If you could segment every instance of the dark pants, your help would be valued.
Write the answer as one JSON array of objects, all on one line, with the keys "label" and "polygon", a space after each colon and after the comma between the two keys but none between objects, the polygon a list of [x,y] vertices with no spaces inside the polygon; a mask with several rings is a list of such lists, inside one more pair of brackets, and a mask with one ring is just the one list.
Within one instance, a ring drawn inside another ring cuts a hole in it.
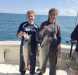
[{"label": "dark pants", "polygon": [[33,75],[34,75],[35,71],[36,61],[36,48],[37,50],[36,46],[37,48],[36,44],[33,43],[31,46],[30,57],[30,74]]}]

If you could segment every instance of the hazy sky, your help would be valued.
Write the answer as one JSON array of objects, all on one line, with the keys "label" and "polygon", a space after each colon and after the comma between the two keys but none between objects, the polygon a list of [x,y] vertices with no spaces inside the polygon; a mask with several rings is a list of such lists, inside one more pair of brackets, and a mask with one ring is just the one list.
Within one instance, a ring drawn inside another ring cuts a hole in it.
[{"label": "hazy sky", "polygon": [[42,14],[47,14],[48,10],[51,8],[57,8],[59,10],[59,14],[62,15],[76,15],[76,14],[78,10],[78,0],[0,0],[0,12],[15,13],[25,13],[27,10],[32,9],[33,9],[37,12],[35,13]]}]

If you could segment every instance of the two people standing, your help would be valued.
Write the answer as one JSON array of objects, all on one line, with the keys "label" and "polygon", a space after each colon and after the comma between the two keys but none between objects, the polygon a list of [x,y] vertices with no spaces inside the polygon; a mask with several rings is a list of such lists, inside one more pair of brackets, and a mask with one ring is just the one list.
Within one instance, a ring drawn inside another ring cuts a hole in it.
[{"label": "two people standing", "polygon": [[[40,70],[41,70],[39,74],[40,75],[41,75],[45,72],[46,64],[44,66],[44,61],[46,62],[48,61],[45,61],[46,57],[46,53],[48,52],[48,55],[47,60],[49,57],[50,69],[49,75],[56,75],[56,69],[57,57],[58,49],[60,49],[61,38],[60,29],[60,28],[56,22],[56,18],[58,14],[58,13],[57,9],[53,8],[49,10],[48,16],[48,20],[47,20],[41,24],[39,31],[38,30],[35,26],[34,19],[35,21],[35,16],[34,11],[30,10],[27,12],[27,16],[28,20],[20,25],[19,29],[18,30],[17,35],[22,37],[22,35],[25,39],[24,50],[23,49],[24,58],[25,66],[27,66],[28,68],[27,64],[28,65],[29,62],[30,65],[30,75],[34,75],[35,73],[36,59],[37,45],[39,42],[40,46],[43,44],[43,46],[40,51],[39,55],[40,59]],[[31,37],[30,42],[31,45],[29,50],[28,52],[28,48],[27,48],[29,45],[27,41],[30,40],[26,37]],[[25,31],[27,30],[31,30],[29,32]],[[38,37],[37,35],[39,34],[40,36]],[[47,38],[45,41],[45,37]],[[21,71],[22,73],[22,69],[21,67]],[[46,42],[46,45],[45,44],[44,42]],[[37,40],[38,38],[39,40],[39,41]],[[44,47],[46,46],[46,48]],[[28,62],[26,61],[30,61]],[[25,71],[24,72],[25,74]]]}]

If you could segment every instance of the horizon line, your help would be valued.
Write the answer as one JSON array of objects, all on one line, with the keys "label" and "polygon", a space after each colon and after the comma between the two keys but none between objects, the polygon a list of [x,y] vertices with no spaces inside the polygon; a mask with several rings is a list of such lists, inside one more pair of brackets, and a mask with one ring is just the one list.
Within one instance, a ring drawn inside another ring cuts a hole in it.
[{"label": "horizon line", "polygon": [[[4,14],[24,14],[26,13],[22,13],[10,12],[0,12],[1,15],[1,13]],[[77,16],[75,15],[57,15],[60,16]],[[48,15],[46,14],[39,14],[39,13],[36,15]]]}]

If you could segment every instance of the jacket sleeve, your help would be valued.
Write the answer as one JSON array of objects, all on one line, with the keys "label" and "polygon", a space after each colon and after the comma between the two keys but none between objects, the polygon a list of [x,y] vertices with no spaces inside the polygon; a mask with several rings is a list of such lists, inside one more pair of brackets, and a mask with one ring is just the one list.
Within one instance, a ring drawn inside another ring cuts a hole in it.
[{"label": "jacket sleeve", "polygon": [[71,34],[71,40],[78,40],[78,34],[77,36],[78,32],[78,25],[77,25]]},{"label": "jacket sleeve", "polygon": [[20,31],[24,31],[24,27],[22,26],[27,22],[23,22],[23,24],[22,22],[18,28],[17,33],[17,35]]}]

